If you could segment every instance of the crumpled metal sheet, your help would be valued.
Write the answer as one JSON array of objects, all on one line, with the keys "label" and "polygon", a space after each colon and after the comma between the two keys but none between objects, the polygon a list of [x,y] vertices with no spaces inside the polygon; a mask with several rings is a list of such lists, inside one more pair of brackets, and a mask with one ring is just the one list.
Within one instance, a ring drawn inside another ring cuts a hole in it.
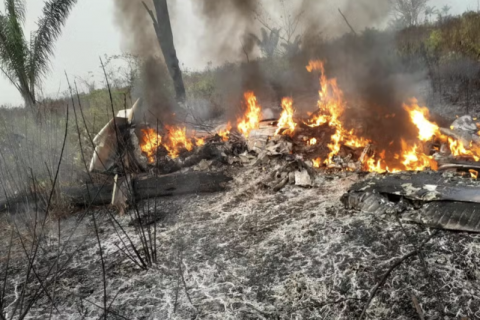
[{"label": "crumpled metal sheet", "polygon": [[343,196],[341,200],[346,209],[350,209],[377,214],[391,213],[400,214],[402,218],[432,227],[450,230],[473,232],[480,232],[480,188],[476,182],[471,182],[467,179],[449,179],[438,173],[421,172],[408,174],[390,175],[368,179],[353,185],[349,192]]},{"label": "crumpled metal sheet", "polygon": [[453,130],[463,131],[468,132],[472,134],[477,132],[478,130],[476,125],[473,119],[470,115],[465,115],[458,118],[452,123],[451,128]]},{"label": "crumpled metal sheet", "polygon": [[480,183],[472,180],[462,178],[457,180],[446,177],[441,173],[435,172],[420,172],[416,173],[410,173],[390,174],[382,176],[376,176],[362,181],[353,185],[350,190],[359,191],[366,191],[375,192],[383,194],[391,194],[408,198],[413,200],[428,201],[433,201],[437,200],[450,201],[471,202],[480,203]]},{"label": "crumpled metal sheet", "polygon": [[409,212],[406,217],[416,222],[430,226],[450,230],[473,232],[480,232],[480,204],[463,202],[453,202],[437,201],[435,202],[425,203],[421,209]]},{"label": "crumpled metal sheet", "polygon": [[111,119],[100,131],[94,138],[93,141],[95,145],[95,150],[90,163],[89,172],[105,172],[111,169],[115,163],[115,159],[118,147],[115,126],[118,128],[132,123],[135,111],[139,103],[138,99],[130,109],[121,110],[117,113],[116,117]]}]

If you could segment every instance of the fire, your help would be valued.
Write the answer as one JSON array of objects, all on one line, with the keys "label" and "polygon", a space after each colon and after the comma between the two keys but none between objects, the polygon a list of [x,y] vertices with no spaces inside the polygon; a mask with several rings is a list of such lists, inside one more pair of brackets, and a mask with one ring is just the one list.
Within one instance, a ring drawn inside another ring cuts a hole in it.
[{"label": "fire", "polygon": [[169,153],[169,156],[173,159],[178,158],[179,154],[181,148],[184,148],[189,151],[193,150],[193,145],[192,140],[187,138],[186,131],[186,127],[177,128],[179,127],[173,127],[167,126],[166,128],[168,132],[167,142],[163,143],[165,147]]},{"label": "fire", "polygon": [[205,139],[203,138],[195,138],[195,142],[196,146],[201,146],[205,145]]},{"label": "fire", "polygon": [[150,128],[141,130],[144,136],[143,140],[140,146],[141,150],[146,154],[150,163],[155,162],[155,154],[158,148],[162,145],[168,151],[169,155],[172,159],[177,158],[181,149],[183,148],[189,151],[193,150],[194,144],[193,140],[195,140],[195,145],[200,146],[205,144],[205,140],[200,138],[194,139],[189,139],[187,136],[185,127],[174,127],[166,126],[167,136],[162,138],[155,130]]},{"label": "fire", "polygon": [[[334,157],[339,154],[342,146],[358,149],[365,148],[360,158],[362,169],[372,172],[396,172],[404,170],[417,171],[424,170],[428,168],[436,169],[436,163],[431,155],[424,153],[423,148],[425,142],[440,142],[448,145],[453,156],[468,156],[480,162],[480,149],[472,145],[465,145],[461,141],[450,138],[442,134],[438,125],[429,120],[429,110],[424,106],[420,106],[416,99],[412,99],[403,105],[404,109],[408,114],[411,122],[418,130],[418,136],[412,141],[396,140],[389,142],[392,149],[401,145],[401,150],[392,150],[388,148],[379,152],[375,151],[375,142],[360,136],[358,132],[346,128],[342,121],[347,105],[344,95],[337,83],[336,79],[330,79],[326,77],[323,61],[311,61],[306,68],[310,72],[318,71],[320,88],[318,93],[317,112],[307,114],[311,117],[303,123],[311,128],[324,125],[330,127],[333,133],[328,144],[328,156],[311,160],[315,168],[334,163]],[[206,140],[187,135],[186,127],[172,127],[166,126],[163,138],[152,129],[141,130],[144,136],[141,147],[142,151],[147,155],[150,163],[154,161],[157,148],[162,145],[168,152],[170,158],[177,158],[182,150],[192,151],[195,146],[203,146]],[[239,132],[247,139],[253,130],[260,128],[261,108],[253,92],[245,92],[244,97],[246,108],[245,114],[237,120],[236,125]],[[282,99],[282,113],[277,126],[275,134],[292,135],[299,132],[308,132],[308,130],[300,130],[294,118],[293,98],[287,97]],[[228,141],[233,124],[229,123],[217,133],[224,141]],[[301,140],[309,146],[313,146],[321,143],[315,138],[310,136]],[[396,118],[396,114],[381,115],[388,119]],[[473,171],[472,177],[477,178],[479,172]],[[352,171],[355,166],[349,166]]]},{"label": "fire", "polygon": [[472,178],[476,180],[478,179],[478,171],[471,169],[470,168],[469,173],[470,173]]},{"label": "fire", "polygon": [[472,142],[470,145],[468,150],[461,141],[457,140],[453,140],[452,138],[448,138],[448,142],[452,155],[457,156],[468,156],[472,157],[475,161],[480,161],[480,157],[470,149],[474,148],[473,147]]},{"label": "fire", "polygon": [[293,106],[293,100],[290,98],[283,98],[282,101],[282,107],[283,111],[281,115],[280,119],[278,123],[278,128],[275,134],[279,134],[281,130],[285,128],[287,129],[283,131],[283,134],[287,134],[289,135],[293,134],[294,131],[297,125],[293,120],[294,111]]},{"label": "fire", "polygon": [[323,62],[321,61],[311,61],[307,67],[308,72],[320,71],[320,80],[319,78],[320,85],[318,105],[319,109],[319,115],[313,117],[309,124],[312,127],[316,127],[328,122],[330,126],[334,126],[341,125],[338,119],[343,113],[345,105],[343,98],[343,92],[338,87],[336,79],[327,79]]},{"label": "fire", "polygon": [[436,165],[431,156],[426,155],[420,150],[419,152],[417,144],[412,147],[408,147],[405,141],[401,140],[402,147],[403,151],[402,158],[403,159],[402,164],[405,166],[406,170],[415,171],[420,171],[424,170],[428,168],[436,169]]},{"label": "fire", "polygon": [[218,132],[217,131],[217,135],[221,137],[224,142],[225,140],[225,142],[229,140],[230,132],[232,129],[232,127],[231,122],[228,122],[225,128],[226,129],[223,129]]},{"label": "fire", "polygon": [[370,141],[361,137],[357,137],[354,133],[354,132],[353,128],[349,133],[348,131],[348,136],[346,142],[343,144],[350,147],[357,148],[363,147],[370,143]]},{"label": "fire", "polygon": [[[420,107],[416,99],[412,99],[409,105],[404,105],[405,110],[409,113],[412,121],[417,127],[419,131],[418,137],[420,141],[428,141],[437,136],[442,142],[447,143],[453,156],[465,156],[472,157],[476,161],[480,161],[478,154],[471,144],[467,147],[460,141],[442,135],[438,126],[428,120],[429,112],[426,107]],[[449,129],[454,130],[453,125]]]},{"label": "fire", "polygon": [[365,164],[366,170],[370,172],[375,172],[382,173],[388,170],[382,168],[382,159],[377,159],[379,160],[375,161],[374,157],[370,157]]},{"label": "fire", "polygon": [[158,148],[162,143],[162,137],[153,129],[148,128],[150,129],[142,129],[141,131],[143,134],[143,141],[140,146],[143,153],[145,153],[147,156],[149,163],[153,163],[155,160],[155,155]]},{"label": "fire", "polygon": [[247,92],[243,95],[247,103],[247,111],[243,119],[239,119],[238,128],[239,132],[243,134],[247,139],[252,129],[258,129],[259,127],[261,113],[261,109],[257,102],[257,100],[253,92]]},{"label": "fire", "polygon": [[316,158],[318,159],[312,159],[313,167],[317,168],[321,167],[322,161],[322,159],[320,158]]},{"label": "fire", "polygon": [[309,65],[306,67],[309,72],[320,71],[320,85],[318,105],[318,114],[314,115],[311,120],[307,123],[310,127],[316,127],[326,123],[331,127],[336,129],[335,133],[331,136],[331,143],[328,145],[330,152],[324,164],[331,164],[334,156],[339,152],[342,145],[358,148],[366,146],[369,142],[368,140],[355,135],[354,130],[347,131],[344,127],[340,118],[344,112],[346,104],[344,98],[343,93],[338,86],[336,79],[328,79],[325,74],[325,69],[322,61],[310,61]]},{"label": "fire", "polygon": [[439,127],[435,124],[426,119],[429,117],[429,110],[425,107],[419,107],[417,99],[411,99],[410,105],[404,103],[404,108],[409,113],[412,123],[416,125],[419,131],[418,138],[422,141],[428,141],[432,139],[435,135],[440,136]]}]

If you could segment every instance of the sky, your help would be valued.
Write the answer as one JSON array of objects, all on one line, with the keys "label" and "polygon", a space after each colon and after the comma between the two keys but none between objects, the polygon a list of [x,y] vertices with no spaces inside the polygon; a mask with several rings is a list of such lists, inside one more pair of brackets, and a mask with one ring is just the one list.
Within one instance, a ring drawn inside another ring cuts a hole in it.
[{"label": "sky", "polygon": [[[114,0],[78,0],[55,47],[55,55],[52,59],[51,71],[44,84],[42,90],[44,96],[51,97],[59,96],[67,90],[65,71],[71,78],[82,79],[89,81],[101,82],[100,56],[121,54],[126,51],[118,28],[115,23],[114,14]],[[193,4],[192,0],[178,0],[169,2],[173,19],[172,24],[178,56],[183,68],[198,69],[205,66],[211,59],[198,41],[205,30]],[[13,85],[0,75],[0,105],[14,106],[21,105],[23,101]],[[478,10],[479,0],[430,0],[430,5],[440,8],[446,4],[452,7],[451,14],[457,14],[467,10]],[[27,8],[27,13],[25,29],[27,38],[31,31],[36,29],[36,22],[41,15],[44,0],[26,0]],[[335,0],[324,0],[332,2],[332,15],[338,15],[335,11]],[[4,12],[3,3],[0,3],[0,11]],[[220,63],[224,61],[216,61]]]}]

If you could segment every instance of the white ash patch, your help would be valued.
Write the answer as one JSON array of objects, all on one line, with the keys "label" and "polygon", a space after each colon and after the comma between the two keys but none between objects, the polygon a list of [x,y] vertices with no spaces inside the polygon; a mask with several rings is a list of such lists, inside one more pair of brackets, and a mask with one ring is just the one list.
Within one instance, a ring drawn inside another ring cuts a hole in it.
[{"label": "white ash patch", "polygon": [[[181,196],[145,201],[139,204],[140,212],[156,207],[159,217],[157,238],[158,260],[157,265],[147,271],[139,270],[119,249],[122,245],[112,226],[106,213],[97,212],[100,234],[107,272],[107,293],[112,319],[255,319],[357,319],[368,299],[371,290],[393,263],[415,249],[415,245],[427,239],[433,231],[411,224],[404,225],[408,238],[393,216],[344,211],[339,199],[358,177],[354,175],[316,179],[321,184],[313,188],[302,188],[290,185],[276,193],[261,186],[268,172],[257,166],[236,173],[229,191],[217,194]],[[417,298],[427,318],[475,317],[480,310],[480,273],[480,235],[441,231],[421,250],[428,272],[417,255],[395,269],[376,295],[367,312],[367,319],[412,319],[418,317],[412,302],[412,294]],[[56,298],[59,312],[53,319],[96,319],[102,314],[103,296],[102,274],[98,252],[98,244],[94,235],[91,219],[87,217],[68,252],[80,248],[59,281]],[[48,298],[42,296],[33,314],[38,318],[50,310]],[[132,240],[138,245],[139,239],[127,217],[118,218]],[[18,271],[10,280],[9,287],[23,278]],[[179,269],[183,272],[184,285]]]}]

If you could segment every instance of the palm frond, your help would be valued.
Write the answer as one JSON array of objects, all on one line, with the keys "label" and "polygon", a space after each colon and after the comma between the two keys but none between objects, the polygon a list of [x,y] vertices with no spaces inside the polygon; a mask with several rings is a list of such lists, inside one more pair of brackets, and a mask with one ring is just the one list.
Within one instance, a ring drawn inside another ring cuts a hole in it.
[{"label": "palm frond", "polygon": [[[26,73],[26,62],[29,56],[29,52],[21,24],[22,15],[24,14],[24,9],[22,9],[21,2],[12,0],[7,0],[5,5],[9,5],[6,8],[7,15],[0,16],[0,57],[2,69],[3,72],[12,83],[15,78],[15,86],[28,87],[28,81]],[[16,7],[20,8],[18,13]],[[16,5],[16,3],[20,3],[20,5]]]},{"label": "palm frond", "polygon": [[4,3],[7,15],[10,17],[15,17],[16,21],[17,19],[20,24],[23,24],[25,21],[26,10],[25,5],[25,0],[5,0]]},{"label": "palm frond", "polygon": [[48,0],[45,4],[43,11],[43,15],[38,24],[39,28],[33,35],[30,46],[31,55],[30,59],[29,76],[31,82],[38,81],[41,77],[45,76],[49,69],[50,58],[53,56],[54,50],[54,44],[60,35],[61,31],[72,8],[76,4],[77,0]]}]

